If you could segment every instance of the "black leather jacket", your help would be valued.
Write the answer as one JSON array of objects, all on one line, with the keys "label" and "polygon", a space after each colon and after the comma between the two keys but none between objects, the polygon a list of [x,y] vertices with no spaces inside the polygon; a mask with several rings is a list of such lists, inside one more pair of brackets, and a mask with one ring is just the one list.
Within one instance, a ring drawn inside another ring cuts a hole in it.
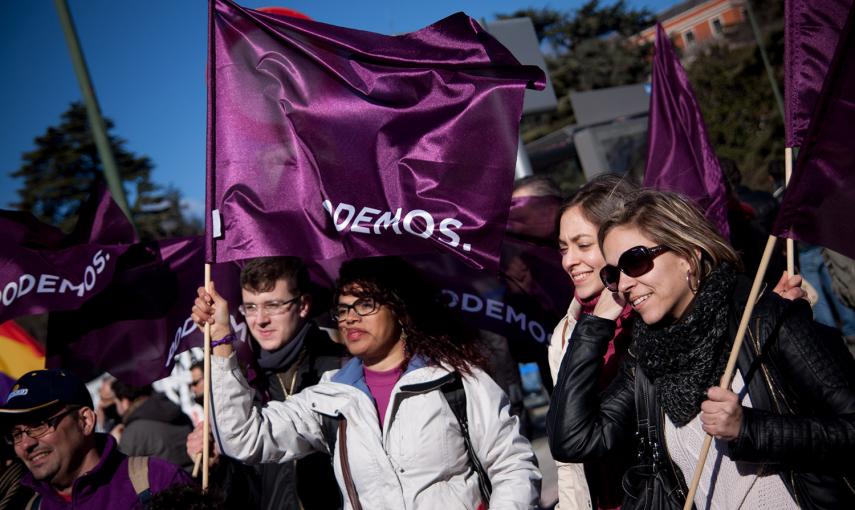
[{"label": "black leather jacket", "polygon": [[[743,408],[743,420],[739,436],[729,443],[731,459],[739,461],[765,462],[776,469],[800,508],[855,508],[855,371],[855,363],[843,344],[839,333],[813,322],[809,305],[803,300],[790,302],[768,292],[756,305],[736,364],[746,383],[753,408]],[[581,462],[602,457],[609,451],[635,441],[637,426],[635,403],[635,373],[638,368],[631,349],[617,378],[601,396],[597,394],[596,383],[608,341],[614,333],[614,322],[585,314],[579,321],[571,337],[571,344],[563,360],[547,418],[547,429],[553,458],[565,462]],[[731,306],[731,333],[734,337],[751,282],[740,279]],[[661,411],[651,416],[660,431],[664,430]],[[677,488],[679,473],[671,471],[669,483]]]}]

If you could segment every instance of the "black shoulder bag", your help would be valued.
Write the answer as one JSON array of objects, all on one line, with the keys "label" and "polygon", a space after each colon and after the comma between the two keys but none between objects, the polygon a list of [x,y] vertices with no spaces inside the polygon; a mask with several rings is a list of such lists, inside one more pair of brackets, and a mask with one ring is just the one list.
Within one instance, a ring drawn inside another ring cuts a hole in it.
[{"label": "black shoulder bag", "polygon": [[621,510],[682,510],[687,492],[679,469],[672,464],[660,442],[659,433],[654,416],[660,411],[655,402],[655,388],[640,368],[635,367],[635,398],[638,423],[637,439],[639,464],[629,468],[623,477],[622,484],[624,492],[624,498],[621,506]]}]

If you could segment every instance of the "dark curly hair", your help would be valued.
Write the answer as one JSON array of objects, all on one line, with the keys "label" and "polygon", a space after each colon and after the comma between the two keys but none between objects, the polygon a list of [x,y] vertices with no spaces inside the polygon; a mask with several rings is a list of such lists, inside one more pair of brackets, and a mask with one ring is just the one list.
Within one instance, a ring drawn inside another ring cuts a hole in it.
[{"label": "dark curly hair", "polygon": [[423,278],[420,272],[402,259],[395,257],[375,257],[351,260],[343,264],[341,268],[334,298],[334,304],[343,294],[358,297],[370,297],[389,308],[400,322],[403,332],[406,336],[404,367],[414,355],[421,355],[434,365],[444,364],[461,373],[471,374],[471,367],[483,368],[486,364],[477,335],[474,331],[464,325],[445,307],[440,304],[439,292]]}]

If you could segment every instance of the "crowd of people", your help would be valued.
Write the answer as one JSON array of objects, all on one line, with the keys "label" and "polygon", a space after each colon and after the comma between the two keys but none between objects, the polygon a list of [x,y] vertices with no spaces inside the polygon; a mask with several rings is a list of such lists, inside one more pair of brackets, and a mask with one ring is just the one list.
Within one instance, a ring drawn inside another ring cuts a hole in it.
[{"label": "crowd of people", "polygon": [[[510,399],[490,374],[491,344],[440,302],[438,289],[410,263],[396,256],[353,259],[342,264],[330,307],[313,299],[306,264],[294,257],[266,257],[247,261],[240,272],[241,303],[229,303],[214,286],[200,287],[191,311],[194,322],[211,330],[210,490],[202,491],[192,472],[205,444],[202,423],[195,424],[170,400],[147,388],[106,379],[96,407],[83,382],[65,369],[33,371],[19,378],[0,410],[4,438],[0,508],[261,508],[266,509],[539,508],[541,475],[533,448],[520,424],[519,397]],[[847,318],[838,314],[820,321],[801,276],[777,272],[756,300],[731,386],[719,386],[749,294],[754,261],[746,259],[745,238],[726,240],[695,206],[677,194],[638,188],[617,175],[602,175],[583,186],[556,211],[558,256],[574,294],[564,317],[556,324],[546,353],[553,389],[546,424],[550,449],[558,465],[558,509],[682,508],[706,434],[714,438],[693,502],[697,508],[855,508],[855,470],[848,461],[855,452],[855,365],[838,328]],[[228,312],[235,308],[245,317],[252,339],[251,360],[239,357]],[[762,209],[746,203],[731,170],[732,217],[741,219]],[[205,382],[202,363],[191,367],[191,390],[200,401]],[[315,318],[328,309],[333,331],[320,328]]]}]

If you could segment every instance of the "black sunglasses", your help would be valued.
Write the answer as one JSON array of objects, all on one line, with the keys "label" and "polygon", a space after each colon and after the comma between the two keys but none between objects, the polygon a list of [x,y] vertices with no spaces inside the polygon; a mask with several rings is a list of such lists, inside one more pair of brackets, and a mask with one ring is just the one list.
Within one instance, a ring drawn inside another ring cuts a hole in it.
[{"label": "black sunglasses", "polygon": [[664,245],[660,245],[650,248],[643,246],[636,246],[625,251],[619,258],[617,266],[609,265],[604,266],[600,272],[600,277],[606,288],[612,292],[617,292],[621,272],[633,278],[641,276],[653,269],[654,265],[654,259],[661,254],[670,249]]}]

